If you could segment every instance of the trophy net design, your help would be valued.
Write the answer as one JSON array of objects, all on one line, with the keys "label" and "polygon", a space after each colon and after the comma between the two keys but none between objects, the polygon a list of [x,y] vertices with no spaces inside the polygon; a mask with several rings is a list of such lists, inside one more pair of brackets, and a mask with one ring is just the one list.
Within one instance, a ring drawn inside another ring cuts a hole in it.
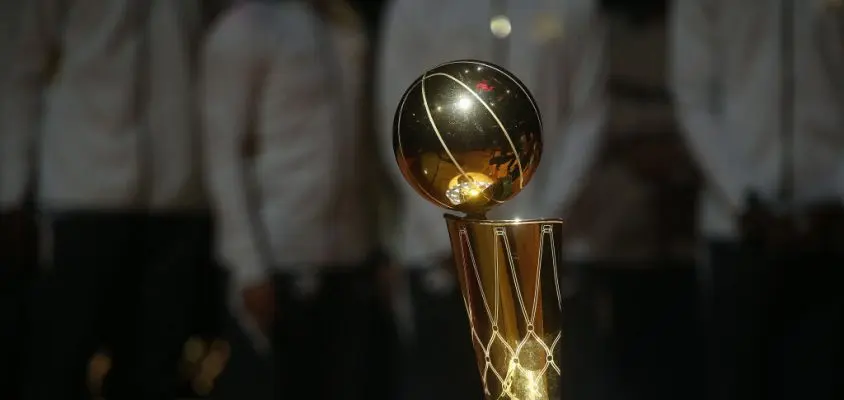
[{"label": "trophy net design", "polygon": [[559,259],[562,224],[561,220],[488,220],[485,215],[489,209],[510,199],[521,191],[534,175],[542,152],[541,119],[532,95],[517,78],[502,68],[486,62],[463,60],[443,64],[426,72],[412,84],[401,99],[394,121],[393,144],[398,165],[408,183],[423,197],[443,208],[465,213],[465,217],[445,214],[459,282],[471,328],[471,336],[487,399],[537,400],[560,398],[562,322]]}]

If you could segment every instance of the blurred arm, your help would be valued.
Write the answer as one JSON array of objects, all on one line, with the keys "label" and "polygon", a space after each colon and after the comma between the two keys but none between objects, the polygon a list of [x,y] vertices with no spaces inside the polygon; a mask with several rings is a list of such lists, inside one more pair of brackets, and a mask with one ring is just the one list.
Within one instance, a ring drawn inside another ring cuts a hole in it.
[{"label": "blurred arm", "polygon": [[[396,163],[392,145],[393,118],[401,97],[409,86],[421,73],[437,64],[439,60],[430,31],[424,28],[431,22],[421,17],[426,12],[415,8],[428,6],[425,2],[396,0],[387,12],[381,38],[381,47],[377,57],[378,76],[376,92],[376,118],[381,155],[397,187],[399,206],[399,239],[404,245],[398,244],[404,254],[397,255],[397,259],[412,263],[427,263],[450,255],[450,245],[443,218],[444,211],[421,197],[405,181]],[[388,238],[395,243],[395,234]],[[410,246],[410,241],[416,245]]]},{"label": "blurred arm", "polygon": [[224,265],[231,270],[237,287],[251,286],[265,279],[266,264],[262,257],[254,229],[248,196],[247,188],[244,150],[255,100],[257,83],[262,79],[258,44],[260,40],[243,14],[236,12],[223,20],[211,33],[205,45],[202,60],[202,112],[205,171],[213,209],[216,215],[218,252]]},{"label": "blurred arm", "polygon": [[713,22],[715,10],[707,9],[712,6],[708,0],[676,0],[670,22],[670,61],[671,87],[684,136],[701,168],[708,177],[709,184],[716,187],[734,210],[740,210],[743,205],[746,180],[743,175],[748,170],[741,165],[742,159],[733,152],[737,149],[724,126],[717,107],[723,102],[723,92],[717,88],[725,82],[716,69],[718,58],[717,26]]},{"label": "blurred arm", "polygon": [[3,99],[2,129],[0,129],[0,209],[19,207],[24,201],[28,191],[34,189],[35,153],[35,145],[40,132],[43,109],[42,99],[54,72],[59,57],[59,30],[64,12],[62,1],[52,0],[29,0],[23,3],[17,32],[12,41],[11,51],[5,61],[11,63],[7,89]]}]

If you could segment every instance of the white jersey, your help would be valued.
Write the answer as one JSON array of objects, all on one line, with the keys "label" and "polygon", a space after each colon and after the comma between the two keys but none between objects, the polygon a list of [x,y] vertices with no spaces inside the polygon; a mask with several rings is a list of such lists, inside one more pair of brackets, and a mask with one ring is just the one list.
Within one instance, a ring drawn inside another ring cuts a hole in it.
[{"label": "white jersey", "polygon": [[[361,102],[366,45],[365,34],[351,11],[341,2],[335,2],[337,18],[321,17],[305,2],[276,3],[246,2],[236,6],[220,19],[206,43],[203,65],[205,155],[209,186],[218,224],[218,249],[222,260],[232,271],[237,285],[247,285],[265,279],[268,267],[275,266],[298,270],[329,265],[353,265],[362,263],[375,247],[373,212],[366,189],[365,147],[360,143],[362,120],[358,108]],[[249,142],[255,148],[250,156],[243,153]]]},{"label": "white jersey", "polygon": [[400,189],[398,231],[391,246],[392,256],[402,265],[424,265],[451,252],[443,217],[443,211],[420,197],[403,179],[393,157],[392,144],[392,123],[395,110],[402,95],[412,82],[426,70],[444,62],[460,59],[478,59],[498,64],[513,72],[534,95],[543,117],[545,148],[537,174],[525,191],[490,216],[505,218],[560,217],[576,195],[582,180],[595,158],[606,117],[607,107],[604,88],[606,69],[606,25],[599,13],[597,1],[589,0],[551,1],[545,0],[467,0],[459,1],[437,0],[396,0],[388,12],[382,40],[379,68],[379,95],[377,106],[382,155]]},{"label": "white jersey", "polygon": [[22,201],[26,191],[37,180],[38,202],[47,209],[184,209],[204,206],[198,148],[193,73],[195,49],[201,29],[198,3],[190,0],[31,0],[20,3],[23,9],[8,61],[12,59],[2,105],[0,159],[0,204],[13,207]]},{"label": "white jersey", "polygon": [[797,207],[815,201],[842,199],[844,193],[844,2],[832,0],[761,0],[741,1],[709,0],[675,0],[672,21],[672,84],[683,129],[692,150],[708,178],[708,188],[702,203],[702,228],[705,236],[730,239],[736,235],[735,218],[742,211],[747,191],[755,191],[765,199],[775,201],[783,200]]}]

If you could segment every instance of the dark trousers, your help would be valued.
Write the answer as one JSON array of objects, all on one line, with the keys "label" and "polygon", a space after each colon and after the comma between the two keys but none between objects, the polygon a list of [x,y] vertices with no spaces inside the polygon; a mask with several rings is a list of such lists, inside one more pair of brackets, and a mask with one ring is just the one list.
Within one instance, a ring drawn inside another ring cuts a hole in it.
[{"label": "dark trousers", "polygon": [[51,263],[35,289],[32,313],[31,346],[24,399],[33,400],[83,399],[87,397],[86,372],[90,356],[103,344],[108,344],[114,362],[106,384],[106,397],[121,399],[173,399],[178,379],[178,363],[183,345],[193,326],[195,278],[198,271],[209,267],[210,219],[204,214],[136,214],[93,212],[68,212],[52,216],[49,231],[48,249]]},{"label": "dark trousers", "polygon": [[839,254],[773,254],[756,252],[733,243],[718,242],[709,245],[708,281],[710,356],[709,367],[711,399],[798,399],[829,400],[842,398],[844,331],[844,297],[840,293],[844,262]]},{"label": "dark trousers", "polygon": [[349,267],[335,268],[312,279],[303,279],[299,276],[282,274],[276,277],[276,315],[272,338],[275,376],[275,399],[362,400],[390,400],[395,398],[397,377],[394,365],[396,345],[395,328],[383,288],[379,284],[374,267],[362,266],[358,268]]},{"label": "dark trousers", "polygon": [[19,399],[21,387],[20,383],[21,377],[20,371],[25,357],[23,350],[26,338],[25,319],[27,312],[27,300],[36,266],[36,257],[34,217],[33,212],[20,210],[0,213],[0,398],[15,400]]},{"label": "dark trousers", "polygon": [[25,354],[22,350],[26,340],[25,317],[27,288],[30,281],[22,273],[18,266],[0,263],[0,397],[15,400],[20,397],[20,370],[23,364]]},{"label": "dark trousers", "polygon": [[480,374],[471,338],[469,321],[458,285],[443,286],[431,285],[426,268],[412,271],[410,278],[410,291],[414,315],[415,340],[409,348],[405,350],[405,369],[407,373],[405,388],[407,400],[478,400],[484,398]]},{"label": "dark trousers", "polygon": [[578,264],[579,287],[578,296],[569,302],[568,339],[572,362],[570,372],[573,399],[607,400],[672,399],[702,399],[704,361],[694,263],[670,260],[654,260],[637,262],[599,262]]}]

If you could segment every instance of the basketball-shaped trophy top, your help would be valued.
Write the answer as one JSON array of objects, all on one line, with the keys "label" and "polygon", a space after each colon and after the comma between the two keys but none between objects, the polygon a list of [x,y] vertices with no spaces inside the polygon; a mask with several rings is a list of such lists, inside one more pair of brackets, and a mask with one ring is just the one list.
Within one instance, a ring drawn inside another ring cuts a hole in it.
[{"label": "basketball-shaped trophy top", "polygon": [[487,210],[510,199],[524,189],[536,171],[542,150],[542,125],[539,111],[531,93],[514,75],[499,66],[486,62],[470,60],[461,60],[442,64],[426,72],[412,84],[402,97],[395,114],[393,130],[393,144],[396,160],[406,180],[422,196],[441,207],[474,215],[484,215]]}]

